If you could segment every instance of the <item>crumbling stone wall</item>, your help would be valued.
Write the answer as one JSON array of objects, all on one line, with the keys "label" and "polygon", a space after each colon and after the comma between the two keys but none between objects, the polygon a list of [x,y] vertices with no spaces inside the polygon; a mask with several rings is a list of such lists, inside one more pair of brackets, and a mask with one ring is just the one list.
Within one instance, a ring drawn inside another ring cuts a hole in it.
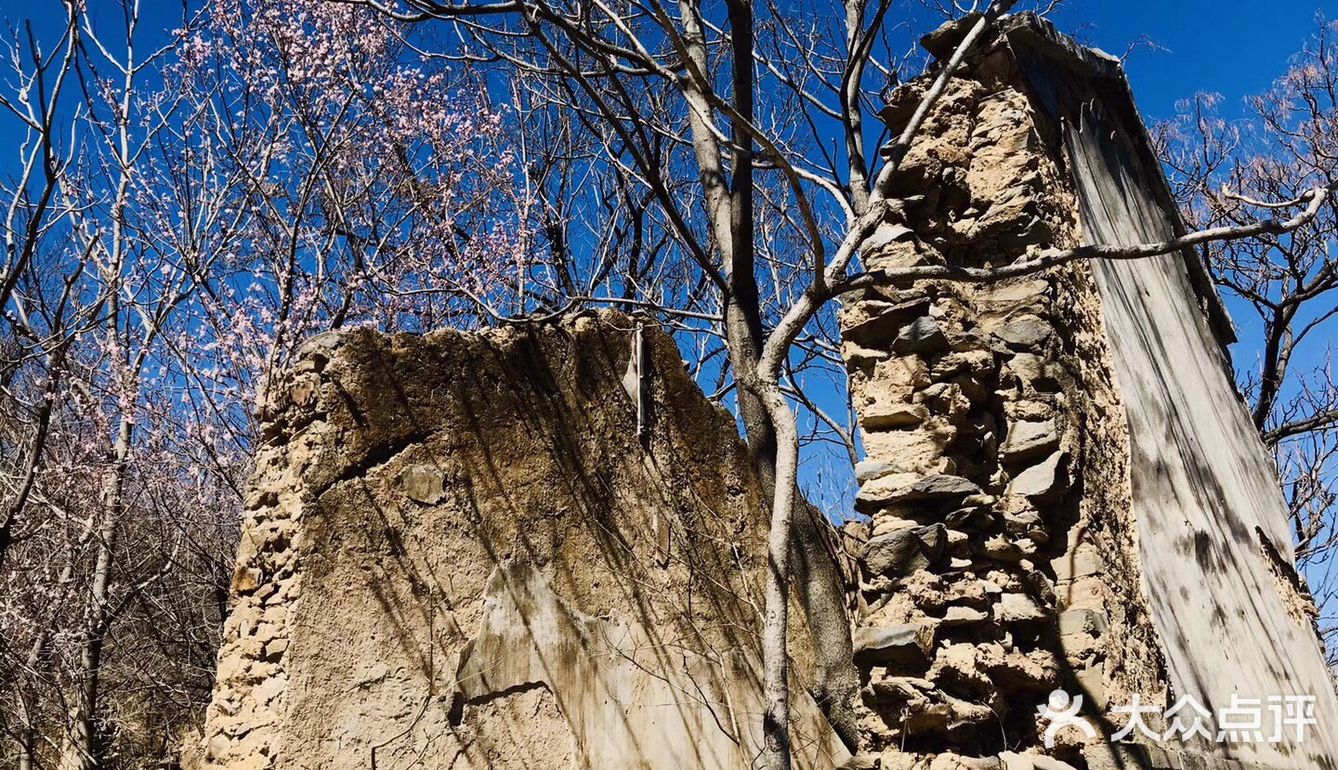
[{"label": "crumbling stone wall", "polygon": [[[688,376],[671,339],[622,315],[606,313],[478,334],[383,335],[360,329],[318,338],[304,348],[295,367],[271,385],[263,406],[264,440],[251,490],[215,693],[203,741],[204,765],[219,768],[747,768],[759,749],[761,701],[758,644],[766,517],[760,489],[730,415],[709,403]],[[848,756],[805,690],[812,663],[801,613],[795,611],[796,735],[799,767],[830,768]]]},{"label": "crumbling stone wall", "polygon": [[[1108,689],[1158,698],[1158,664],[1136,592],[1123,591],[1130,564],[1108,564],[1102,553],[1129,552],[1128,529],[1095,513],[1119,509],[1124,456],[1096,420],[1119,426],[1123,417],[1107,373],[1088,363],[1103,358],[1097,304],[1087,267],[1076,265],[1031,278],[982,287],[944,281],[866,291],[843,301],[844,350],[868,459],[859,465],[857,509],[870,517],[862,546],[861,610],[855,634],[857,660],[864,660],[870,677],[863,696],[868,747],[982,756],[1038,741],[1035,707],[1059,686],[1079,687],[1104,704]],[[904,203],[880,231],[880,246],[864,256],[869,269],[926,264],[1004,264],[1042,246],[1077,242],[1073,202],[1025,94],[1007,83],[1004,72],[955,80],[893,184]],[[919,95],[911,89],[900,94],[908,103]]]},{"label": "crumbling stone wall", "polygon": [[[1225,323],[1210,289],[1194,282],[1185,257],[1164,257],[1149,278],[1133,268],[1073,263],[1029,277],[990,285],[937,280],[861,291],[842,298],[844,351],[867,459],[858,466],[857,510],[869,518],[845,528],[860,571],[854,650],[865,676],[861,697],[863,766],[916,768],[1327,767],[1333,756],[1325,747],[1258,751],[1209,743],[1110,745],[1110,706],[1138,701],[1161,711],[1182,694],[1208,700],[1237,681],[1253,692],[1266,681],[1332,702],[1331,682],[1309,664],[1320,659],[1314,635],[1265,631],[1260,617],[1284,616],[1296,602],[1296,580],[1269,579],[1288,589],[1276,596],[1255,573],[1287,575],[1288,558],[1251,561],[1257,549],[1217,523],[1191,538],[1215,557],[1206,565],[1179,538],[1158,500],[1177,509],[1223,489],[1204,470],[1170,491],[1157,476],[1164,463],[1180,463],[1191,442],[1161,433],[1154,420],[1192,434],[1189,400],[1214,398],[1218,413],[1240,408],[1215,396],[1232,388],[1211,328]],[[1171,236],[1175,213],[1158,195],[1164,185],[1154,160],[1137,168],[1118,166],[1133,145],[1106,147],[1104,137],[1142,131],[1117,64],[1073,44],[1033,17],[1012,18],[952,82],[891,184],[896,204],[863,259],[868,270],[924,264],[972,266],[1005,265],[1047,249],[1120,240],[1096,231],[1094,212],[1127,198],[1135,202],[1109,216],[1152,224],[1126,235],[1136,242]],[[1041,746],[1046,721],[1037,712],[1056,687],[1081,696],[1098,734],[1088,741],[1074,729],[1061,732],[1053,750]],[[1175,605],[1226,608],[1210,591],[1248,584],[1251,600],[1273,608],[1257,617],[1203,618],[1204,628],[1176,627]],[[1263,454],[1256,434],[1225,430],[1222,452],[1251,484],[1261,477],[1247,460]],[[1228,672],[1210,683],[1180,675],[1203,670],[1234,644],[1248,646],[1249,671]],[[927,78],[900,88],[883,114],[894,135],[920,100]],[[1237,497],[1238,516],[1211,502],[1219,520],[1273,520],[1246,497]],[[924,41],[933,52],[951,52],[966,25],[949,26]],[[1302,662],[1277,665],[1255,660],[1258,633],[1288,638],[1263,645],[1262,652]],[[1184,347],[1177,361],[1154,361],[1126,349],[1154,350],[1161,344]],[[1164,310],[1127,311],[1122,298],[1155,294]],[[1177,391],[1168,409],[1150,402],[1167,388]],[[1100,111],[1119,112],[1098,126],[1087,125]],[[1132,387],[1137,415],[1126,413],[1125,392]],[[1193,360],[1189,374],[1161,372]],[[1148,716],[1150,729],[1165,729],[1159,716]]]},{"label": "crumbling stone wall", "polygon": [[[756,756],[761,707],[757,645],[767,506],[732,420],[695,389],[670,338],[618,313],[601,313],[477,334],[383,335],[360,329],[312,340],[262,403],[263,434],[200,762],[226,768],[746,768]],[[811,697],[815,638],[792,611],[797,766],[929,770],[1265,769],[1334,767],[1337,713],[1262,447],[1241,417],[1220,347],[1229,326],[1191,254],[1137,263],[1071,264],[996,285],[937,280],[861,291],[842,298],[843,349],[867,459],[857,467],[859,520],[846,526],[859,702],[826,706],[857,717],[857,755],[849,756]],[[863,259],[864,267],[1006,264],[1046,248],[1168,237],[1178,227],[1117,64],[1025,16],[1010,18],[952,82],[891,184],[895,203]],[[1237,690],[1318,695],[1321,735],[1309,746],[1110,745],[1109,707],[1133,701],[1161,709],[1186,694],[1216,705]],[[1097,736],[1067,731],[1047,750],[1037,709],[1057,687],[1082,696]],[[896,93],[883,118],[899,130],[926,84],[915,80]],[[932,52],[950,51],[963,27],[948,27],[925,41]]]}]

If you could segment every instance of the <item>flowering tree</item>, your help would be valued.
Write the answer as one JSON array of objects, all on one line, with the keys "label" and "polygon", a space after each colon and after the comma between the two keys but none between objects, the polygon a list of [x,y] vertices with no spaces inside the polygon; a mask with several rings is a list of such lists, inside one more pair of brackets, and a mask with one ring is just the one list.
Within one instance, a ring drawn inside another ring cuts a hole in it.
[{"label": "flowering tree", "polygon": [[[80,0],[66,0],[64,25],[47,37],[25,29],[9,45],[3,115],[26,137],[5,194],[5,259],[0,277],[0,514],[0,755],[20,766],[96,767],[163,753],[207,697],[253,429],[249,407],[266,380],[310,333],[359,323],[400,330],[476,324],[599,301],[652,309],[687,332],[696,374],[737,405],[761,477],[774,484],[764,636],[767,766],[788,767],[787,595],[791,576],[817,621],[821,696],[840,729],[855,687],[843,595],[825,551],[820,520],[796,496],[801,407],[810,423],[854,451],[847,424],[807,398],[803,372],[825,364],[841,370],[829,300],[855,287],[932,278],[989,282],[1084,258],[1134,258],[1259,234],[1276,240],[1327,213],[1333,177],[1299,175],[1288,194],[1256,190],[1300,213],[1282,222],[1249,218],[1270,204],[1250,203],[1233,219],[1204,218],[1204,229],[1164,243],[1044,252],[996,269],[928,265],[895,272],[858,272],[858,252],[893,207],[888,185],[963,59],[1014,1],[983,4],[895,137],[869,117],[898,76],[889,0],[849,0],[820,9],[739,0],[617,3],[217,0],[165,37],[142,26],[139,0],[119,0],[119,16],[92,16]],[[516,113],[493,110],[486,92],[506,87]],[[451,31],[455,41],[418,46],[436,28]]]},{"label": "flowering tree", "polygon": [[27,140],[19,148],[20,177],[5,190],[7,259],[1,278],[3,399],[0,547],[0,753],[19,766],[103,767],[116,760],[163,754],[208,698],[253,430],[249,408],[269,372],[283,366],[303,337],[354,323],[398,329],[477,324],[481,305],[523,306],[529,281],[545,280],[527,196],[504,146],[503,116],[491,108],[479,82],[409,48],[394,24],[366,10],[317,2],[223,0],[166,35],[143,27],[138,0],[126,0],[111,25],[71,0],[59,35],[47,42],[29,27],[9,44],[12,90],[0,102]]}]

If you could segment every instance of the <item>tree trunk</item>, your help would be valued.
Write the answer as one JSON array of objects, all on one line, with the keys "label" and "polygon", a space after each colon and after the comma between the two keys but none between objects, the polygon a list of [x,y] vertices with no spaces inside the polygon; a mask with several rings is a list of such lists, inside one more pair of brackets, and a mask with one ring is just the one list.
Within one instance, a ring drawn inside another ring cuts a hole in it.
[{"label": "tree trunk", "polygon": [[[726,186],[723,150],[705,117],[714,113],[707,98],[691,77],[684,81],[684,97],[689,104],[688,121],[703,187],[710,238],[720,256],[727,289],[723,301],[724,327],[731,368],[735,372],[736,396],[752,462],[767,495],[771,497],[777,475],[777,440],[763,395],[751,389],[765,338],[755,267],[755,237],[752,138],[743,122],[731,121],[731,183]],[[791,547],[796,558],[798,593],[807,617],[817,663],[815,696],[844,740],[851,743],[855,733],[851,715],[859,680],[853,664],[844,587],[818,517],[805,514]],[[751,120],[753,109],[753,18],[750,0],[728,0],[731,30],[733,109],[743,121]],[[691,68],[705,78],[709,72],[703,33],[695,0],[680,0],[684,39]],[[788,747],[788,720],[772,719],[765,726],[769,742]],[[797,491],[789,487],[782,498],[792,499]],[[788,578],[788,556],[782,575]]]},{"label": "tree trunk", "polygon": [[[787,529],[791,551],[784,574],[791,576],[804,615],[815,657],[814,697],[840,738],[853,750],[858,743],[853,704],[860,685],[854,662],[844,580],[840,573],[824,515],[791,488],[788,493],[794,499]],[[736,376],[738,405],[746,434],[750,458],[765,492],[771,497],[778,478],[786,475],[778,472],[778,440],[773,417],[762,397],[748,388]],[[750,310],[738,306],[737,295],[725,306],[731,365],[737,373],[755,371],[760,357],[762,335],[760,317],[754,326],[748,316],[758,313],[756,305]],[[750,299],[757,301],[755,282]]]},{"label": "tree trunk", "polygon": [[[36,750],[39,726],[35,700],[21,682],[15,681],[11,683],[14,688],[13,698],[16,712],[21,714],[18,766],[18,770],[32,770],[37,767]],[[39,632],[30,649],[26,662],[26,669],[31,674],[37,671],[42,662],[42,653],[46,646],[48,637],[47,631],[44,629]]]},{"label": "tree trunk", "polygon": [[97,555],[91,582],[80,654],[80,674],[66,755],[61,762],[61,770],[96,770],[102,766],[102,747],[96,719],[99,708],[102,653],[111,616],[109,605],[111,578],[123,498],[124,478],[134,423],[122,416],[112,454],[112,463],[104,480],[101,504],[103,519],[96,538]]},{"label": "tree trunk", "polygon": [[[749,379],[737,373],[756,371],[765,337],[755,266],[755,232],[752,136],[740,121],[731,122],[731,142],[734,146],[727,239],[718,238],[729,286],[724,308],[725,326],[731,364],[736,374],[736,396],[752,463],[767,493],[776,488],[778,449],[772,416],[763,396],[743,384]],[[860,684],[854,666],[844,587],[821,513],[802,500],[796,516],[787,516],[786,532],[791,551],[781,575],[791,574],[806,616],[816,663],[814,696],[840,737],[853,749],[856,736],[852,705]],[[731,28],[733,108],[743,120],[752,120],[754,111],[753,31],[754,21],[750,0],[730,0],[728,7]],[[785,737],[776,741],[788,745],[788,725],[767,724],[766,730],[785,728]],[[785,491],[791,510],[798,495],[794,488]]]},{"label": "tree trunk", "polygon": [[763,645],[764,678],[763,689],[765,701],[763,765],[770,770],[789,770],[792,763],[789,724],[790,703],[787,643],[788,611],[787,591],[790,573],[790,555],[795,549],[791,534],[798,488],[792,481],[796,477],[798,458],[798,438],[795,418],[778,385],[769,383],[764,386],[762,395],[776,438],[775,474],[783,483],[774,487],[768,543],[768,564]]},{"label": "tree trunk", "polygon": [[[53,396],[48,394],[38,411],[35,430],[26,452],[26,467],[23,479],[13,497],[6,506],[3,518],[0,522],[0,568],[3,568],[8,551],[13,542],[13,530],[27,502],[35,483],[46,441],[53,405]],[[49,389],[54,390],[55,385],[54,380]]]}]

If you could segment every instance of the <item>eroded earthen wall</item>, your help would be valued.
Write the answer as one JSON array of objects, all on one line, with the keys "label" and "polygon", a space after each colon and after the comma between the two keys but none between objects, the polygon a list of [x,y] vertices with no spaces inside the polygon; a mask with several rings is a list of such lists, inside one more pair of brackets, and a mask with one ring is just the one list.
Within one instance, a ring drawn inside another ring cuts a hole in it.
[{"label": "eroded earthen wall", "polygon": [[[1211,319],[1196,303],[1197,256],[1173,254],[1139,261],[1104,261],[1093,265],[1116,381],[1128,412],[1132,511],[1141,543],[1141,579],[1165,653],[1168,683],[1177,695],[1191,695],[1214,715],[1239,703],[1273,704],[1291,696],[1312,696],[1315,723],[1299,741],[1293,729],[1285,740],[1241,741],[1216,752],[1252,766],[1276,768],[1338,768],[1338,707],[1328,666],[1316,641],[1314,605],[1298,575],[1293,561],[1288,513],[1272,462],[1231,379],[1231,367]],[[1169,201],[1132,109],[1123,109],[1128,93],[1112,87],[1102,99],[1060,106],[1087,242],[1115,245],[1164,240],[1176,235],[1176,219],[1167,215]],[[1051,80],[1091,84],[1070,71],[1057,70]],[[1273,713],[1268,713],[1266,731],[1273,732]]]},{"label": "eroded earthen wall", "polygon": [[[251,493],[215,696],[206,720],[205,764],[216,768],[746,768],[758,751],[761,707],[757,642],[766,520],[758,486],[730,416],[706,401],[684,370],[673,341],[648,327],[638,377],[634,320],[607,313],[480,334],[381,335],[362,329],[316,339],[304,349],[295,368],[273,384],[264,406],[265,436]],[[847,755],[805,692],[805,629],[796,626],[797,751],[802,768],[830,768]],[[637,393],[647,393],[638,419]]]}]

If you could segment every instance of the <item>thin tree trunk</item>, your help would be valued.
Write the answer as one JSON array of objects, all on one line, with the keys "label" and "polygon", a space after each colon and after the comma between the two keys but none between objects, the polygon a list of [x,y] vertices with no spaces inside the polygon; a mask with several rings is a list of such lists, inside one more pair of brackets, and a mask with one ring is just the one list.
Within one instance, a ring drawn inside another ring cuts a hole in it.
[{"label": "thin tree trunk", "polygon": [[101,505],[103,520],[96,540],[97,554],[91,584],[80,656],[80,677],[67,755],[61,763],[62,770],[95,770],[102,766],[102,746],[96,722],[100,697],[102,653],[111,616],[109,610],[109,592],[123,497],[124,478],[134,423],[122,416],[112,454],[112,464],[105,479]]},{"label": "thin tree trunk", "polygon": [[[815,658],[814,698],[841,739],[852,749],[857,745],[858,736],[854,714],[854,701],[859,689],[859,678],[853,662],[853,650],[843,577],[839,573],[823,514],[799,496],[792,473],[787,488],[791,511],[786,528],[792,554],[786,559],[784,574],[791,576],[804,614]],[[768,497],[772,497],[779,478],[787,478],[778,468],[781,453],[773,416],[762,396],[745,386],[746,377],[736,377],[739,383],[737,397],[752,464]],[[732,301],[725,309],[731,365],[736,373],[757,370],[762,340],[760,318],[755,326],[748,322],[749,316],[758,312],[755,304],[751,312]],[[757,300],[754,283],[753,302]]]},{"label": "thin tree trunk", "polygon": [[[745,385],[749,378],[736,373],[756,371],[765,337],[756,273],[753,139],[744,121],[753,121],[755,80],[753,67],[754,23],[751,0],[730,0],[728,7],[731,31],[732,107],[741,120],[731,122],[732,172],[728,223],[718,222],[715,231],[719,236],[728,225],[728,238],[717,237],[729,286],[724,312],[729,357],[738,383],[736,395],[753,466],[769,496],[776,485],[778,453],[777,437],[765,398]],[[802,501],[800,514],[789,518],[795,524],[786,528],[791,549],[783,574],[789,575],[792,563],[795,587],[807,618],[816,664],[814,696],[842,739],[853,747],[856,736],[853,717],[853,701],[859,685],[853,661],[845,592],[819,512]],[[798,489],[785,490],[792,509]],[[774,743],[788,745],[788,724],[785,738],[776,735]],[[766,727],[768,733],[779,725],[770,722]]]},{"label": "thin tree trunk", "polygon": [[1262,359],[1264,363],[1261,373],[1260,385],[1257,400],[1252,412],[1252,419],[1256,429],[1264,433],[1266,429],[1287,372],[1291,350],[1288,339],[1296,310],[1296,305],[1289,305],[1275,313],[1268,326]]},{"label": "thin tree trunk", "polygon": [[[18,770],[33,770],[36,766],[36,750],[38,727],[34,700],[19,682],[13,682],[15,707],[22,719]],[[35,673],[41,663],[42,653],[47,643],[48,635],[44,628],[38,634],[31,647],[26,660],[26,670]]]},{"label": "thin tree trunk", "polygon": [[764,670],[763,692],[765,700],[763,765],[769,770],[789,770],[791,766],[791,743],[789,727],[790,699],[787,643],[788,613],[787,591],[790,573],[791,527],[797,494],[796,484],[784,482],[794,479],[797,473],[798,447],[796,420],[778,385],[770,383],[762,389],[769,418],[775,430],[776,450],[775,476],[783,481],[774,488],[768,544],[768,566],[766,592],[766,615],[762,642]]},{"label": "thin tree trunk", "polygon": [[[39,721],[41,716],[37,709],[38,700],[33,694],[42,677],[50,674],[54,658],[49,649],[52,626],[57,621],[53,610],[40,624],[40,628],[30,647],[26,660],[26,670],[33,686],[25,693],[20,683],[16,682],[14,696],[16,708],[23,716],[19,770],[32,770],[38,766],[36,750],[41,727]],[[70,547],[67,560],[56,582],[59,586],[68,586],[72,582],[76,561],[75,557],[83,543]],[[59,606],[59,602],[53,600],[50,604],[54,607]]]},{"label": "thin tree trunk", "polygon": [[19,516],[26,504],[35,483],[50,424],[50,419],[53,405],[52,396],[48,395],[39,409],[36,426],[32,438],[27,449],[26,464],[23,480],[15,494],[5,509],[3,518],[0,522],[0,568],[3,568],[8,551],[13,542],[13,531]]}]

